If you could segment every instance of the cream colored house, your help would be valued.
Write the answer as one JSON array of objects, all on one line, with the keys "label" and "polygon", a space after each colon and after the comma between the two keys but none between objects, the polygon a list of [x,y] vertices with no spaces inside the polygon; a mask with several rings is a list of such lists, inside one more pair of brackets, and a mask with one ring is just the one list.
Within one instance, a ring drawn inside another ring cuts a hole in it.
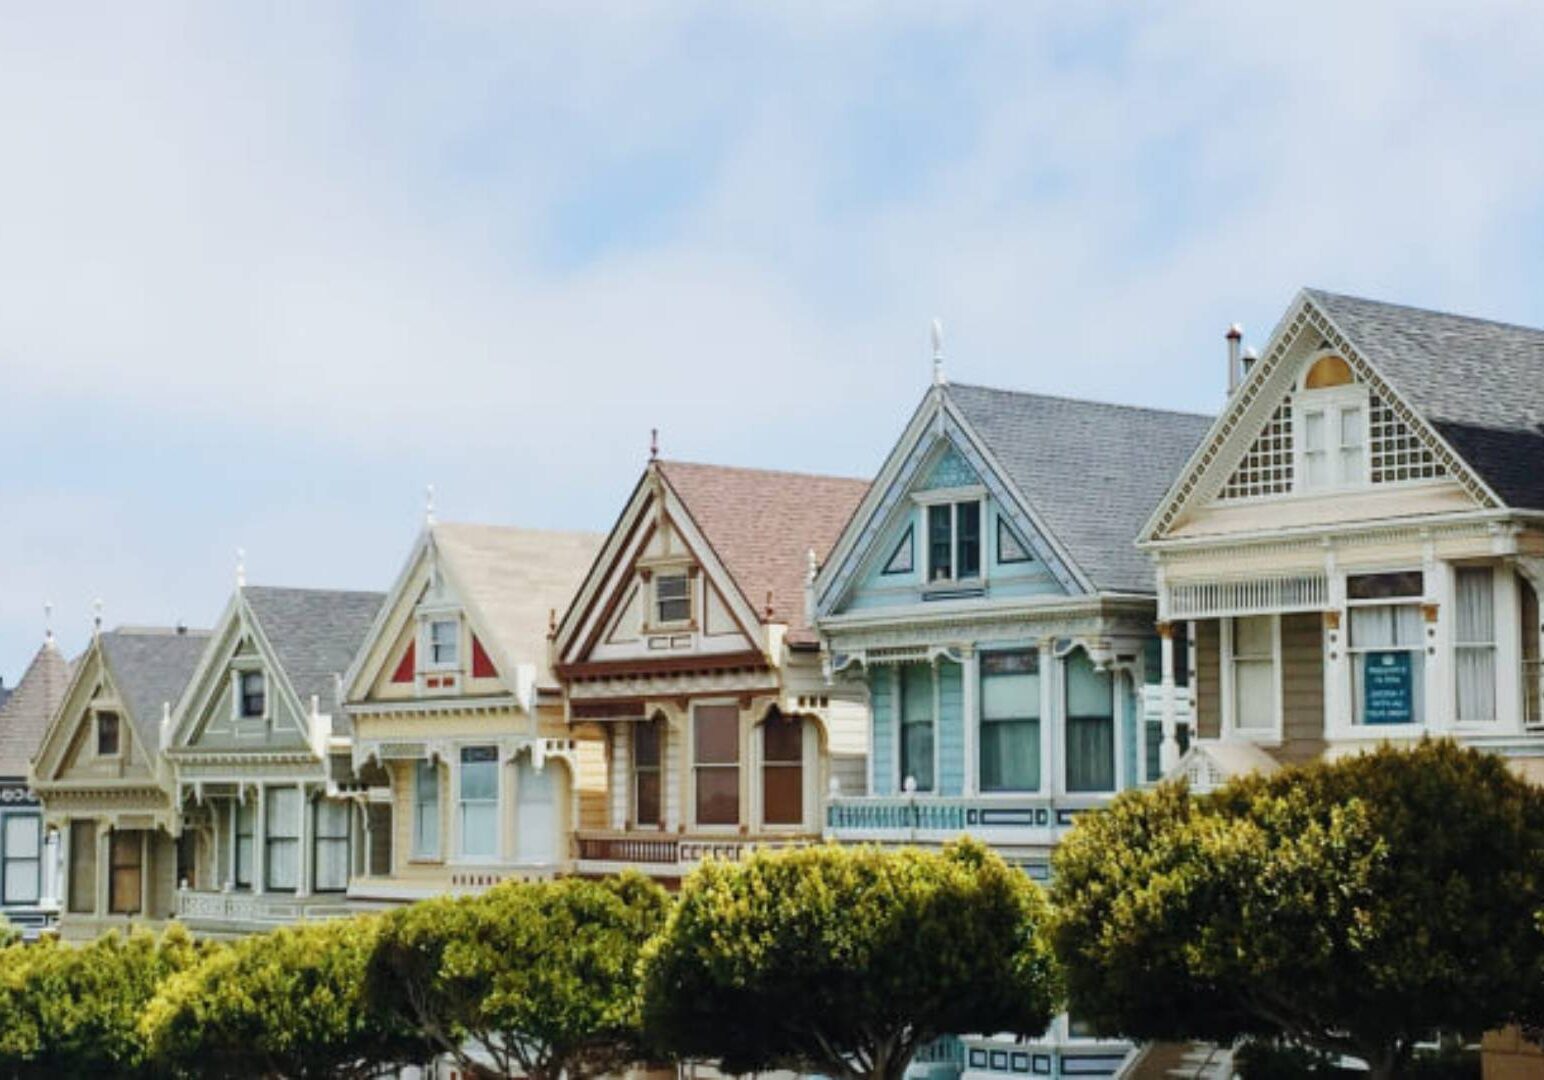
[{"label": "cream colored house", "polygon": [[424,529],[344,680],[354,769],[380,768],[390,783],[372,790],[377,821],[390,830],[389,853],[350,882],[348,896],[363,905],[408,901],[438,893],[478,891],[508,877],[548,877],[571,869],[569,833],[584,822],[599,824],[604,813],[605,769],[602,745],[565,724],[561,693],[547,662],[547,636],[556,612],[564,609],[600,546],[600,536],[481,525],[437,524]]},{"label": "cream colored house", "polygon": [[30,785],[42,800],[45,828],[57,830],[63,841],[65,873],[59,931],[67,939],[92,939],[105,929],[143,923],[156,926],[175,913],[177,885],[183,865],[189,864],[171,772],[160,751],[164,732],[169,726],[172,704],[179,699],[208,641],[209,632],[175,628],[123,628],[96,634],[84,655],[76,662],[62,704],[54,714],[31,766]]},{"label": "cream colored house", "polygon": [[1187,655],[1198,737],[1180,762],[1173,710],[1164,720],[1163,760],[1203,788],[1241,771],[1435,734],[1507,755],[1527,774],[1544,780],[1544,716],[1540,710],[1541,590],[1544,586],[1544,332],[1309,290],[1295,298],[1258,358],[1242,371],[1234,334],[1229,359],[1233,391],[1216,422],[1147,524],[1140,543],[1156,562],[1166,685],[1173,701],[1179,657]]}]

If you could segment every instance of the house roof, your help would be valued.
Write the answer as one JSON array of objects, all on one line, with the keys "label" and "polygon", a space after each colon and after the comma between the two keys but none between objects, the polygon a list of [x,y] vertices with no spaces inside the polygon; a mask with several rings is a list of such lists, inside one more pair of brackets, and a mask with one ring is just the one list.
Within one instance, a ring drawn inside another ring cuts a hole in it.
[{"label": "house roof", "polygon": [[489,525],[435,524],[430,530],[441,561],[459,590],[461,599],[489,640],[482,641],[490,651],[506,680],[515,678],[507,664],[534,664],[540,683],[552,683],[546,641],[552,611],[565,611],[605,540],[601,534],[551,531]]},{"label": "house roof", "polygon": [[813,548],[818,562],[823,561],[869,488],[866,480],[660,460],[658,468],[752,608],[763,612],[770,592],[773,620],[787,624],[790,643],[814,641],[804,603],[809,551]]},{"label": "house roof", "polygon": [[1133,547],[1144,524],[1213,422],[1209,416],[1101,403],[954,383],[946,387],[947,396],[982,440],[1028,504],[1095,587],[1102,591],[1152,592],[1155,588],[1150,559]]},{"label": "house roof", "polygon": [[211,631],[155,627],[121,627],[98,635],[99,649],[140,743],[151,754],[159,751],[163,705],[176,703],[194,672],[210,636]]},{"label": "house roof", "polygon": [[1523,327],[1309,289],[1304,293],[1447,442],[1504,502],[1515,508],[1544,509],[1544,330]]},{"label": "house roof", "polygon": [[69,683],[72,667],[50,637],[38,650],[19,683],[14,687],[0,710],[0,777],[26,777],[30,758],[36,751],[54,713],[59,708]]},{"label": "house roof", "polygon": [[335,677],[344,675],[365,639],[386,595],[374,592],[246,586],[241,589],[243,599],[262,630],[302,707],[308,710],[311,697],[316,696],[323,711],[332,713],[335,732],[350,730],[335,688]]}]

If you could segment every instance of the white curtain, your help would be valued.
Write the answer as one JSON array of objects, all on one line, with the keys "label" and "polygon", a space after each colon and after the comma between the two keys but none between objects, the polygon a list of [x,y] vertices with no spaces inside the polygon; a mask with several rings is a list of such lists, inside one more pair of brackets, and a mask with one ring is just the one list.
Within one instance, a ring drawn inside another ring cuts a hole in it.
[{"label": "white curtain", "polygon": [[319,891],[341,891],[347,888],[349,873],[349,805],[340,802],[324,800],[317,803],[315,809],[315,836],[314,843],[315,889]]},{"label": "white curtain", "polygon": [[1496,720],[1495,622],[1493,600],[1493,573],[1489,567],[1458,569],[1456,576],[1455,661],[1457,696],[1457,719],[1461,722],[1482,722]]},{"label": "white curtain", "polygon": [[279,890],[297,890],[299,883],[299,848],[301,796],[298,788],[268,788],[266,810],[266,875],[268,888]]}]

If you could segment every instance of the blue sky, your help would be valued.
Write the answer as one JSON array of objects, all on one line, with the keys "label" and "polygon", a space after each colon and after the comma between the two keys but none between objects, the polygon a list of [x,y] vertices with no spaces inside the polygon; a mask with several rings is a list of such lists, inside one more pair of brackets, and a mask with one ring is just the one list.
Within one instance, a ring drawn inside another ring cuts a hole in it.
[{"label": "blue sky", "polygon": [[83,647],[96,597],[108,623],[212,622],[229,594],[238,546],[256,583],[386,589],[412,542],[432,482],[442,518],[605,530],[644,463],[651,426],[673,457],[866,476],[873,471],[928,380],[928,320],[945,321],[949,373],[956,380],[1208,412],[1221,402],[1223,329],[1236,319],[1257,345],[1302,284],[1544,326],[1543,19],[1530,4],[922,4],[842,3],[116,5],[73,17],[58,4],[10,11],[0,37],[0,674],[14,682],[42,635],[45,600],[67,650]]}]

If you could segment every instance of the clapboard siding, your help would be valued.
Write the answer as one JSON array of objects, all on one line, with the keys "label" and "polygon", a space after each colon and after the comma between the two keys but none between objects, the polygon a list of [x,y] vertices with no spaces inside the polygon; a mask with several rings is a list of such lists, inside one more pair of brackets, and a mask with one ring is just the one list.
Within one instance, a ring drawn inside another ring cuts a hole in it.
[{"label": "clapboard siding", "polygon": [[1297,763],[1317,759],[1324,751],[1324,681],[1321,618],[1316,612],[1281,616],[1281,630],[1283,725],[1283,743],[1275,755],[1286,763]]},{"label": "clapboard siding", "polygon": [[940,794],[953,796],[962,794],[964,781],[964,743],[963,682],[961,665],[947,661],[939,661],[936,670],[938,710],[937,723],[938,781]]},{"label": "clapboard siding", "polygon": [[874,795],[890,795],[895,793],[895,778],[898,768],[895,743],[898,720],[897,713],[896,668],[881,666],[870,671],[869,680],[873,717],[873,754],[870,790]]},{"label": "clapboard siding", "polygon": [[1217,619],[1196,622],[1196,647],[1195,651],[1197,723],[1198,735],[1203,738],[1218,738],[1220,733],[1221,700],[1220,685],[1220,625]]}]

